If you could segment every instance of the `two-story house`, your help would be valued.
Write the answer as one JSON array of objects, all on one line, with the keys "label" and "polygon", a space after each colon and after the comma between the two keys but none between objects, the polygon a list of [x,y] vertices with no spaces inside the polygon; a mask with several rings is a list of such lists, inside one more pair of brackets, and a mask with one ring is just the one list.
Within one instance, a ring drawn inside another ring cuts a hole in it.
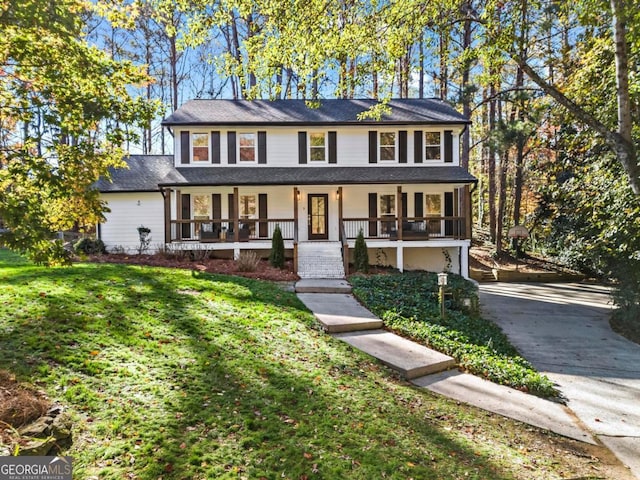
[{"label": "two-story house", "polygon": [[401,99],[389,102],[390,112],[377,121],[359,116],[375,104],[375,100],[323,100],[312,109],[302,100],[259,101],[191,100],[163,121],[175,139],[173,156],[130,156],[127,161],[129,168],[113,171],[112,181],[100,180],[98,187],[110,211],[105,214],[106,222],[99,227],[99,233],[108,248],[134,249],[138,243],[137,227],[143,225],[151,229],[152,245],[184,250],[210,250],[215,255],[237,257],[242,250],[253,250],[268,255],[275,226],[280,226],[287,250],[302,277],[343,277],[358,234],[362,230],[367,242],[371,263],[404,269],[447,270],[467,276],[471,228],[470,186],[477,180],[459,165],[459,137],[470,122],[446,103],[436,99]]}]

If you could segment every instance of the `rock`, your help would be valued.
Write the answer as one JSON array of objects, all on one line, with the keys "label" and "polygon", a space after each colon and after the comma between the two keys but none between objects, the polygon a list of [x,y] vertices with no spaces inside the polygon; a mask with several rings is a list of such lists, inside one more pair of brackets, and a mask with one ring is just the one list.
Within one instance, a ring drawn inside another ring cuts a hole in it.
[{"label": "rock", "polygon": [[46,414],[34,422],[19,429],[20,436],[33,437],[33,439],[20,448],[20,455],[47,455],[52,449],[71,444],[71,430],[72,422],[68,415],[63,411],[63,407],[59,405],[54,405]]},{"label": "rock", "polygon": [[44,439],[35,439],[20,447],[18,455],[23,456],[46,456],[52,449],[56,444],[56,439],[52,437]]}]

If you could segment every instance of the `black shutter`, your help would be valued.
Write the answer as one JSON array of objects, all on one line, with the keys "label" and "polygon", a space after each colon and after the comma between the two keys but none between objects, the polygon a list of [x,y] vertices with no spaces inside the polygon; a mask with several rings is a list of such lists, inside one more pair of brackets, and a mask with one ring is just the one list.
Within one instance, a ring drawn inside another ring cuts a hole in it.
[{"label": "black shutter", "polygon": [[407,163],[407,131],[401,131],[403,130],[399,131],[399,163]]},{"label": "black shutter", "polygon": [[229,228],[229,232],[234,232],[234,224],[233,220],[235,215],[235,203],[234,194],[229,192],[228,197],[228,210]]},{"label": "black shutter", "polygon": [[423,148],[423,131],[414,131],[414,163],[423,163],[423,159],[425,155]]},{"label": "black shutter", "polygon": [[307,164],[307,132],[302,131],[298,133],[298,144],[299,164]]},{"label": "black shutter", "polygon": [[453,163],[453,138],[451,130],[444,130],[444,163]]},{"label": "black shutter", "polygon": [[190,164],[190,132],[186,131],[181,131],[181,164]]},{"label": "black shutter", "polygon": [[407,206],[408,201],[408,197],[406,192],[402,192],[402,218],[407,218],[408,216],[408,204]]},{"label": "black shutter", "polygon": [[229,131],[227,134],[227,138],[228,160],[228,164],[236,164],[236,131]]},{"label": "black shutter", "polygon": [[414,215],[416,218],[420,218],[424,216],[424,210],[423,208],[424,204],[424,200],[423,193],[419,192],[415,192],[414,195]]},{"label": "black shutter", "polygon": [[[190,198],[190,194],[182,194],[181,199],[181,220],[191,220]],[[181,223],[181,238],[187,239],[191,238],[191,223]]]},{"label": "black shutter", "polygon": [[[267,194],[258,194],[258,214],[260,219],[267,219],[268,215],[267,202]],[[268,237],[268,221],[260,221],[258,231],[259,229],[259,237]]]},{"label": "black shutter", "polygon": [[337,164],[337,132],[333,131],[328,131],[328,162],[331,164]]},{"label": "black shutter", "polygon": [[377,131],[369,131],[369,163],[377,163],[378,152],[377,151]]},{"label": "black shutter", "polygon": [[[377,218],[377,193],[369,193],[369,218]],[[377,237],[377,220],[375,221],[369,221],[369,231],[368,237]]]},{"label": "black shutter", "polygon": [[[452,217],[454,214],[454,203],[453,192],[444,192],[444,213],[445,217]],[[445,235],[449,236],[453,235],[453,220],[447,219],[449,220],[445,220]]]},{"label": "black shutter", "polygon": [[267,136],[266,131],[258,131],[258,164],[267,164],[267,146],[266,148]]},{"label": "black shutter", "polygon": [[220,153],[220,131],[211,131],[211,156],[213,164],[221,164]]},{"label": "black shutter", "polygon": [[222,217],[221,216],[222,205],[221,202],[221,194],[212,194],[212,209],[213,229],[219,232],[222,226],[220,221]]}]

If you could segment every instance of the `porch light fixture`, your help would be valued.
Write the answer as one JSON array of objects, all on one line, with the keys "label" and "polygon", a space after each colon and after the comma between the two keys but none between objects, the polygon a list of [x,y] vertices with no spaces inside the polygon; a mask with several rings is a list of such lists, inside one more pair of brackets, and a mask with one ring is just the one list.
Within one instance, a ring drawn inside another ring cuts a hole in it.
[{"label": "porch light fixture", "polygon": [[336,199],[338,199],[339,201],[340,197],[340,190],[337,190],[336,193]]},{"label": "porch light fixture", "polygon": [[301,194],[300,190],[296,190],[297,200],[299,201],[301,198]]}]

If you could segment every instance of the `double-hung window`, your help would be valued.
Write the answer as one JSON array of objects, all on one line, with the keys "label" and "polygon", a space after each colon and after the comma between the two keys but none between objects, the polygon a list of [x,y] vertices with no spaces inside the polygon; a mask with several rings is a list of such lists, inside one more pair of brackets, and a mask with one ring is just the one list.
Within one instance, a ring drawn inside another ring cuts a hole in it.
[{"label": "double-hung window", "polygon": [[309,157],[311,162],[326,162],[327,158],[327,148],[326,133],[309,133]]},{"label": "double-hung window", "polygon": [[425,132],[425,160],[441,160],[441,132]]},{"label": "double-hung window", "polygon": [[397,136],[396,132],[380,132],[379,139],[379,161],[396,161],[397,157],[396,153],[397,151],[396,146]]},{"label": "double-hung window", "polygon": [[209,135],[206,133],[192,133],[192,163],[209,162]]},{"label": "double-hung window", "polygon": [[256,162],[257,155],[256,154],[256,133],[239,133],[238,137],[239,153],[239,159],[241,163],[246,162]]}]

